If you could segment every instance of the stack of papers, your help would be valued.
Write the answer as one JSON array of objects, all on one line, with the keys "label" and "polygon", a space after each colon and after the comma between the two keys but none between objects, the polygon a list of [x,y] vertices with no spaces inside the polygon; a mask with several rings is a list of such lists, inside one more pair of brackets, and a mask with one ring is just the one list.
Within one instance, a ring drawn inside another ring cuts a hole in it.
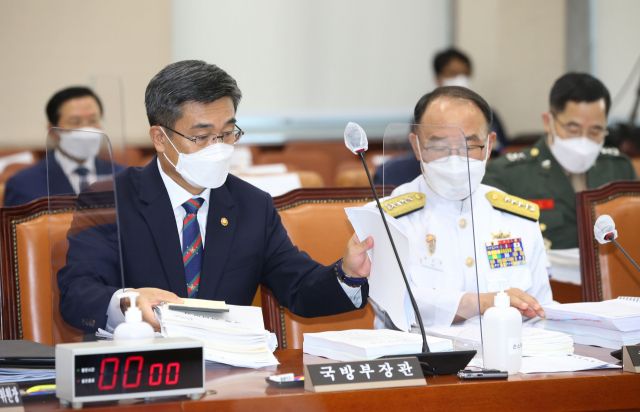
[{"label": "stack of papers", "polygon": [[156,317],[161,326],[163,337],[189,337],[204,341],[205,360],[241,367],[256,368],[280,364],[272,353],[277,345],[276,336],[265,330],[262,315],[262,311],[260,307],[227,305],[229,311],[221,313],[202,313],[186,312],[168,309],[171,304],[164,303],[155,308]]},{"label": "stack of papers", "polygon": [[581,284],[580,261],[579,248],[573,248],[571,249],[556,249],[547,251],[547,257],[551,265],[550,270],[551,278],[554,280],[579,285]]},{"label": "stack of papers", "polygon": [[[543,356],[523,357],[519,373],[545,373],[568,372],[603,369],[618,369],[622,367],[614,363],[609,363],[593,358],[575,355],[569,355],[567,356]],[[476,357],[468,364],[471,366],[482,367],[483,363],[481,357]]]},{"label": "stack of papers", "polygon": [[10,368],[0,368],[0,384],[7,383],[19,382],[36,381],[55,380],[55,369],[32,369]]},{"label": "stack of papers", "polygon": [[[574,353],[573,339],[567,334],[560,332],[546,331],[548,330],[523,327],[522,332],[523,356],[527,357],[532,356],[550,356],[569,355]],[[463,347],[472,348],[480,345],[480,325],[473,326],[430,327],[426,327],[426,333],[429,335],[455,340],[455,347]]]},{"label": "stack of papers", "polygon": [[[422,337],[418,334],[382,329],[380,330],[351,330],[331,332],[309,333],[304,334],[303,352],[313,355],[340,361],[369,360],[391,355],[413,354],[422,352]],[[427,341],[431,352],[441,352],[453,350],[452,340],[433,337],[429,337]]]},{"label": "stack of papers", "polygon": [[547,316],[544,322],[537,322],[536,326],[555,331],[561,331],[572,335],[575,342],[588,345],[596,345],[608,348],[618,349],[624,345],[640,344],[640,302],[623,298],[599,302],[589,302],[555,305],[544,308]]}]

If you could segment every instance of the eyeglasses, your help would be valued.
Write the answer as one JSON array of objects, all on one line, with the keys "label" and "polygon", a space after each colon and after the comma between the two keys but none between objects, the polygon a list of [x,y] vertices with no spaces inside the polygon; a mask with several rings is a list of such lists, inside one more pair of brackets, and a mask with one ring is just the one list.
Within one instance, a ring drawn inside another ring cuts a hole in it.
[{"label": "eyeglasses", "polygon": [[221,135],[211,134],[206,134],[197,136],[192,138],[184,135],[164,125],[159,125],[179,135],[192,142],[199,148],[203,148],[221,141],[226,144],[233,145],[238,142],[241,137],[244,133],[236,124],[233,131],[226,132]]},{"label": "eyeglasses", "polygon": [[426,158],[428,162],[434,162],[439,163],[447,161],[451,155],[452,152],[456,152],[458,156],[471,159],[480,160],[482,156],[482,151],[487,145],[469,145],[467,146],[462,146],[458,148],[453,148],[442,146],[422,147],[426,153]]},{"label": "eyeglasses", "polygon": [[586,136],[586,137],[599,143],[609,134],[608,130],[604,130],[599,127],[592,127],[588,129],[586,135],[583,132],[583,127],[575,124],[566,125],[558,120],[555,114],[552,114],[555,123],[559,124],[566,132],[566,137],[571,138]]}]

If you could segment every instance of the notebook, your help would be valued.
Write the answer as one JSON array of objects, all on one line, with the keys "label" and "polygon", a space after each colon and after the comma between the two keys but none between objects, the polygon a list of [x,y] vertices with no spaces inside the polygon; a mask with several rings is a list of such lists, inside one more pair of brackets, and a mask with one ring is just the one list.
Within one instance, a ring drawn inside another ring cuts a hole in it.
[{"label": "notebook", "polygon": [[168,309],[176,311],[191,312],[218,313],[229,312],[229,309],[224,301],[214,301],[210,300],[198,299],[183,298],[183,303],[168,303]]}]

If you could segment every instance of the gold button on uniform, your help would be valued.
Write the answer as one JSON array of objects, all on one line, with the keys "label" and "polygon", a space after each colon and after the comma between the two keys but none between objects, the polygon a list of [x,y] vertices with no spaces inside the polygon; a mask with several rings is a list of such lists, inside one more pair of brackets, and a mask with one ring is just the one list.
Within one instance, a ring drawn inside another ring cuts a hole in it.
[{"label": "gold button on uniform", "polygon": [[228,225],[228,221],[227,219],[223,217],[221,220],[221,224],[224,226],[227,226]]},{"label": "gold button on uniform", "polygon": [[536,157],[539,153],[539,149],[537,148],[532,148],[530,152],[530,155],[534,157]]},{"label": "gold button on uniform", "polygon": [[460,227],[464,229],[465,227],[466,229],[467,223],[465,219],[461,219],[459,222]]},{"label": "gold button on uniform", "polygon": [[547,228],[546,224],[542,223],[539,224],[541,232],[544,232],[546,229]]},{"label": "gold button on uniform", "polygon": [[470,257],[466,259],[466,264],[468,267],[472,267],[474,263],[474,259]]}]

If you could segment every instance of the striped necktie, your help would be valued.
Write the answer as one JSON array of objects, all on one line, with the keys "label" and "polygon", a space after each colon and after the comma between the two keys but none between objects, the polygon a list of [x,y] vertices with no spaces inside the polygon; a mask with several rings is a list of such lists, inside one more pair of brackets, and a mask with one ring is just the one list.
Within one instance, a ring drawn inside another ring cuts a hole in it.
[{"label": "striped necktie", "polygon": [[182,252],[183,250],[183,262],[185,270],[187,289],[189,298],[197,298],[199,284],[202,264],[203,249],[200,228],[197,217],[197,214],[204,201],[201,197],[194,199],[190,199],[182,205],[186,213],[183,223],[183,227],[182,231],[183,237]]},{"label": "striped necktie", "polygon": [[89,185],[88,182],[88,176],[89,171],[86,167],[80,166],[75,171],[79,176],[79,191],[81,192],[85,190]]}]

